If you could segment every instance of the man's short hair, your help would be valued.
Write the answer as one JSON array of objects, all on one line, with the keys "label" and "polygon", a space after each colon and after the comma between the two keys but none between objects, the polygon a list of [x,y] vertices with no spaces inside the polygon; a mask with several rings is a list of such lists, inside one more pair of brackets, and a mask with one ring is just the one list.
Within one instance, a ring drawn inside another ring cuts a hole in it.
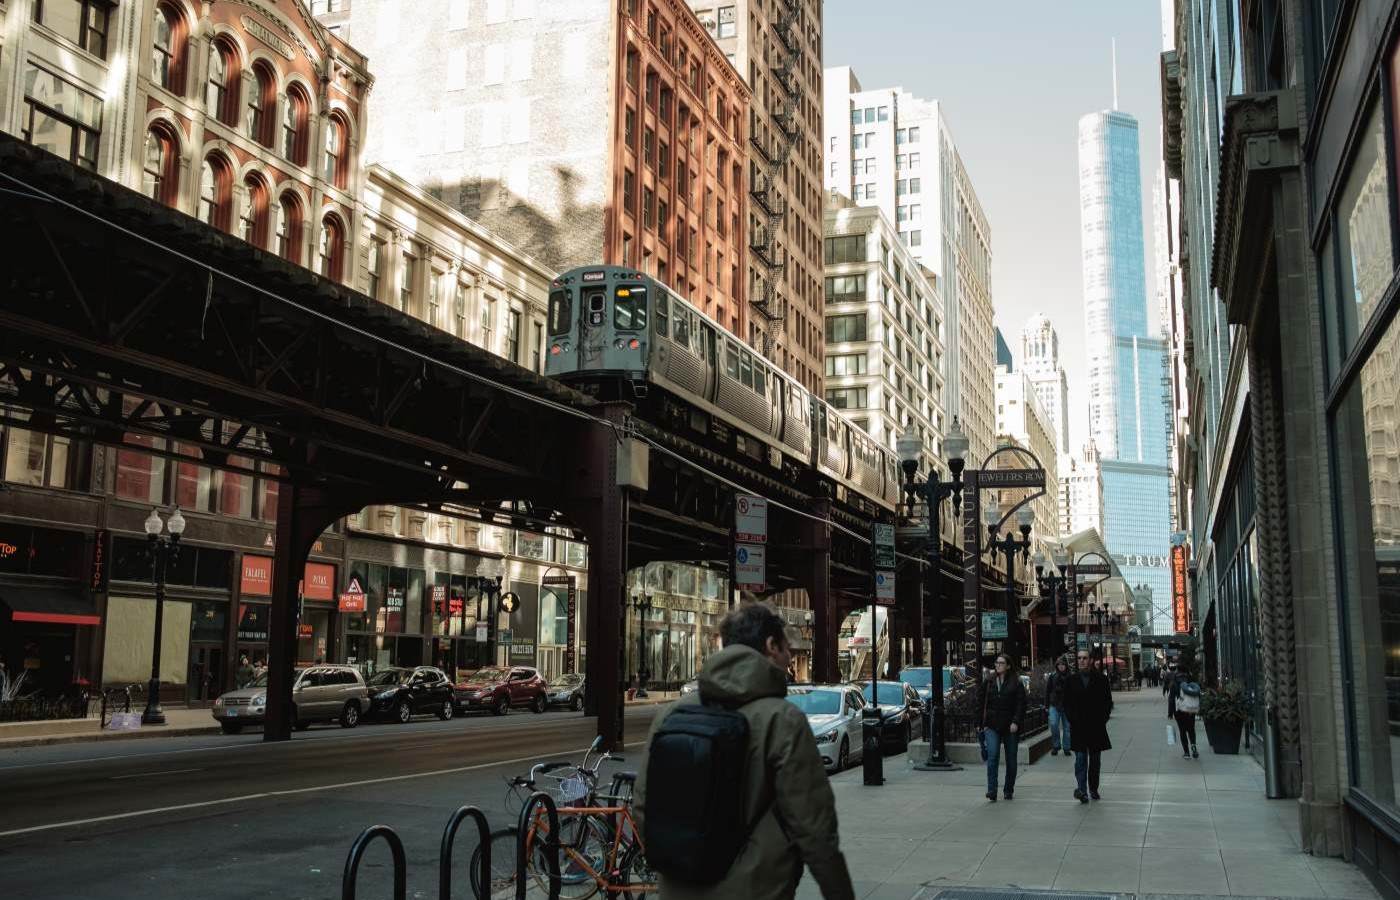
[{"label": "man's short hair", "polygon": [[787,640],[784,621],[772,606],[765,602],[750,602],[742,604],[728,613],[719,624],[723,646],[741,644],[765,653],[768,638],[774,638],[780,647],[787,644]]}]

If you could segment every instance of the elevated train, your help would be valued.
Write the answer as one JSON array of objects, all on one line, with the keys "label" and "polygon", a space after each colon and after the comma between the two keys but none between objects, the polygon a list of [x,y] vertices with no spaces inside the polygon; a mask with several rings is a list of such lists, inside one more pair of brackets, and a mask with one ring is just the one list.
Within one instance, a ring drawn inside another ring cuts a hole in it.
[{"label": "elevated train", "polygon": [[894,455],[820,397],[816,397],[698,309],[653,278],[633,269],[613,266],[588,266],[564,272],[552,282],[549,300],[546,374],[600,396],[627,399],[638,404],[639,416],[694,441],[746,456],[773,475],[810,490],[827,480],[834,499],[873,515],[877,508],[892,512],[900,497],[900,469]]}]

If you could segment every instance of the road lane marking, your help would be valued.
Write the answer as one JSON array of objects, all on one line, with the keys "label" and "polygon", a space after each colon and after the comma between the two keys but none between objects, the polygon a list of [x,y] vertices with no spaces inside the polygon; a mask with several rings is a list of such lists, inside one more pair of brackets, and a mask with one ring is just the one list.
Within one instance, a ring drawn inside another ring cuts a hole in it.
[{"label": "road lane marking", "polygon": [[204,768],[185,768],[187,769],[165,770],[116,776],[110,776],[108,780],[119,780],[160,776],[204,771]]},{"label": "road lane marking", "polygon": [[[308,787],[278,790],[198,802],[126,812],[15,829],[0,831],[0,838],[15,836],[181,811],[262,799],[293,796],[324,791],[460,773],[539,760],[537,755],[521,757],[438,770]],[[588,747],[561,751],[565,753],[583,753]],[[642,745],[642,741],[623,744],[623,748]]]}]

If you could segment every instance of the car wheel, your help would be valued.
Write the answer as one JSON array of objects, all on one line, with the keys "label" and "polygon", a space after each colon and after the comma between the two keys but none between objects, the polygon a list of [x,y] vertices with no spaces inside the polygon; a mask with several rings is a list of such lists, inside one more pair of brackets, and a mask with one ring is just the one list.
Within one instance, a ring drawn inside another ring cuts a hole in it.
[{"label": "car wheel", "polygon": [[436,714],[439,719],[443,721],[449,720],[453,717],[454,711],[454,706],[452,700],[444,700]]},{"label": "car wheel", "polygon": [[507,697],[501,695],[497,700],[491,711],[496,715],[501,716],[507,713],[509,706],[509,702]]},{"label": "car wheel", "polygon": [[395,714],[396,721],[401,724],[407,724],[412,719],[412,709],[410,703],[406,700],[400,700],[396,707]]},{"label": "car wheel", "polygon": [[582,708],[582,699],[580,695],[575,694],[570,701],[569,707],[571,711],[576,712],[580,711]]},{"label": "car wheel", "polygon": [[849,739],[843,736],[839,749],[836,770],[839,771],[845,770],[849,764]]},{"label": "car wheel", "polygon": [[532,711],[537,714],[541,714],[545,712],[547,707],[547,703],[543,694],[537,696],[531,705]]},{"label": "car wheel", "polygon": [[343,708],[339,718],[339,722],[342,728],[353,728],[358,725],[360,717],[360,712],[359,705],[353,701],[348,701]]},{"label": "car wheel", "polygon": [[241,724],[233,722],[220,722],[221,728],[224,734],[232,735],[241,733],[243,727]]}]

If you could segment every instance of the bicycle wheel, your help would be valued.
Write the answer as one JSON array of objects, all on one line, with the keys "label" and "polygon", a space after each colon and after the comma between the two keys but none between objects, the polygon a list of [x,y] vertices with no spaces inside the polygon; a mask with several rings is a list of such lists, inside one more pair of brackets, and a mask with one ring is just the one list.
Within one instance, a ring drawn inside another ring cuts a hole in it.
[{"label": "bicycle wheel", "polygon": [[[515,877],[518,828],[514,826],[493,830],[490,835],[491,845],[491,861],[490,884],[485,896],[506,900],[515,896]],[[472,853],[469,872],[473,895],[482,896],[480,879],[481,849],[479,845]]]},{"label": "bicycle wheel", "polygon": [[[606,873],[608,843],[610,836],[605,828],[594,816],[578,814],[561,816],[559,860],[561,900],[588,900],[601,890],[597,877]],[[544,836],[536,830],[530,863],[530,869],[538,887],[548,895],[550,884]]]},{"label": "bicycle wheel", "polygon": [[631,900],[646,900],[647,889],[638,889],[638,886],[656,886],[658,881],[658,876],[647,863],[641,848],[637,843],[630,843],[623,852],[620,866],[620,883],[630,888],[622,893]]}]

